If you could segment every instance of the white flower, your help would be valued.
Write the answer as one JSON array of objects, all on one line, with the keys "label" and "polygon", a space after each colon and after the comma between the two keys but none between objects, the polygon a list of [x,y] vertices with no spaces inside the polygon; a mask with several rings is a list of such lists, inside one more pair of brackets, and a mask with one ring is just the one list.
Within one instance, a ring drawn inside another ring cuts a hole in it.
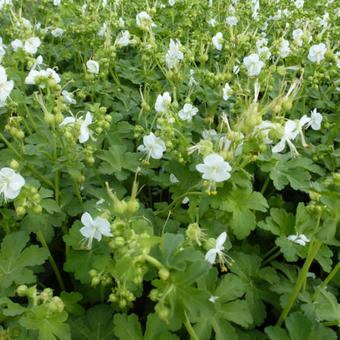
[{"label": "white flower", "polygon": [[266,46],[264,46],[257,49],[257,51],[258,55],[265,60],[267,60],[271,57],[271,53],[268,47]]},{"label": "white flower", "polygon": [[311,117],[309,122],[307,126],[307,127],[312,126],[310,127],[314,130],[319,130],[321,126],[322,119],[323,119],[322,115],[318,112],[317,111],[316,107],[312,112],[311,110]]},{"label": "white flower", "polygon": [[13,80],[7,81],[7,77],[6,70],[5,71],[4,67],[0,66],[0,107],[5,106],[5,105],[7,98],[10,94],[14,86],[14,84]]},{"label": "white flower", "polygon": [[197,114],[198,110],[198,109],[191,104],[188,104],[188,103],[184,105],[183,109],[178,112],[179,117],[183,120],[190,121],[191,121],[193,116]]},{"label": "white flower", "polygon": [[158,95],[157,100],[156,98],[155,109],[157,112],[161,112],[163,113],[167,111],[169,106],[171,102],[171,98],[168,92],[166,92],[162,95]]},{"label": "white flower", "polygon": [[216,23],[216,22],[215,18],[213,18],[209,20],[208,23],[210,26],[215,27]]},{"label": "white flower", "polygon": [[97,239],[99,241],[101,240],[103,235],[106,236],[115,236],[110,232],[111,228],[110,224],[106,219],[97,217],[93,220],[90,214],[86,212],[81,216],[81,221],[84,226],[80,229],[80,233],[86,238],[88,239],[88,243],[87,248],[91,250],[92,246],[93,239]]},{"label": "white flower", "polygon": [[202,131],[202,135],[203,139],[209,140],[210,139],[215,141],[216,139],[217,141],[217,133],[214,129],[206,130],[206,129]]},{"label": "white flower", "polygon": [[233,26],[237,25],[238,21],[238,19],[234,16],[229,16],[231,17],[227,17],[225,21],[227,25]]},{"label": "white flower", "polygon": [[136,23],[138,27],[141,27],[142,25],[148,28],[151,26],[151,27],[155,27],[156,26],[152,21],[151,17],[150,16],[147,12],[143,11],[136,15]]},{"label": "white flower", "polygon": [[12,5],[12,1],[10,0],[0,0],[0,10],[2,10],[3,6],[6,5]]},{"label": "white flower", "polygon": [[306,244],[307,243],[311,241],[303,234],[299,234],[297,235],[290,235],[287,237],[288,239],[289,240],[300,245],[305,246]]},{"label": "white flower", "polygon": [[[34,85],[36,84],[36,78],[39,77],[51,78],[54,79],[57,84],[61,81],[60,77],[53,69],[49,68],[45,70],[41,70],[39,71],[35,70],[36,65],[38,65],[42,63],[42,58],[40,55],[41,59],[41,63],[38,56],[37,61],[33,66],[28,75],[25,79],[25,84],[29,84]],[[43,84],[38,85],[41,89],[47,87]]]},{"label": "white flower", "polygon": [[213,46],[218,50],[222,50],[222,48],[223,34],[220,32],[218,32],[212,39]]},{"label": "white flower", "polygon": [[215,262],[217,254],[220,258],[223,258],[223,254],[224,246],[223,246],[227,238],[227,234],[228,233],[224,232],[220,234],[216,240],[216,243],[215,248],[210,249],[206,254],[205,256],[205,260],[212,264]]},{"label": "white flower", "polygon": [[273,129],[275,129],[275,125],[272,123],[268,121],[262,121],[260,125],[255,126],[254,131],[254,135],[258,130],[262,134],[264,138],[263,142],[265,143],[263,144],[270,144],[273,142],[268,136],[269,132]]},{"label": "white flower", "polygon": [[11,42],[11,45],[14,51],[17,52],[20,47],[22,49],[23,48],[23,44],[21,40],[17,39],[15,39],[15,40]]},{"label": "white flower", "polygon": [[281,140],[280,141],[277,145],[272,148],[272,152],[277,153],[283,151],[286,145],[286,141],[289,146],[291,150],[294,155],[297,155],[298,153],[295,147],[291,141],[292,140],[294,140],[299,132],[297,128],[297,123],[291,120],[288,120],[285,125],[284,129],[284,133]]},{"label": "white flower", "polygon": [[24,48],[24,49],[27,53],[34,54],[37,52],[39,45],[40,47],[41,42],[39,38],[37,37],[32,37],[25,41]]},{"label": "white flower", "polygon": [[319,65],[320,61],[324,60],[326,58],[324,56],[327,50],[326,45],[323,43],[319,43],[321,44],[311,46],[309,51],[308,58],[310,61],[315,62]]},{"label": "white flower", "polygon": [[177,2],[174,0],[169,0],[169,5],[171,6],[175,6],[173,5]]},{"label": "white flower", "polygon": [[255,76],[260,74],[261,70],[264,65],[264,62],[262,62],[257,54],[252,54],[244,58],[243,62],[246,67],[248,72],[248,76]]},{"label": "white flower", "polygon": [[103,0],[102,4],[102,8],[105,8],[107,5],[107,0]]},{"label": "white flower", "polygon": [[0,195],[3,195],[5,201],[7,201],[7,199],[13,199],[17,197],[25,183],[25,180],[21,175],[16,173],[13,169],[6,167],[5,167],[0,170]]},{"label": "white flower", "polygon": [[282,39],[280,46],[280,57],[283,58],[287,57],[290,53],[291,51],[289,47],[289,41],[285,39]]},{"label": "white flower", "polygon": [[216,301],[219,297],[220,296],[211,296],[209,299],[210,302],[215,303]]},{"label": "white flower", "polygon": [[186,204],[189,203],[189,198],[188,197],[184,197],[183,201],[182,199],[182,204]]},{"label": "white flower", "polygon": [[57,28],[53,30],[52,29],[51,34],[55,37],[61,37],[63,35],[64,31],[64,30],[60,28]]},{"label": "white flower", "polygon": [[93,60],[88,60],[90,61],[87,61],[86,65],[89,72],[94,74],[98,74],[99,72],[99,66],[98,62],[97,62]]},{"label": "white flower", "polygon": [[61,4],[61,0],[53,0],[54,7],[55,6],[59,6]]},{"label": "white flower", "polygon": [[295,4],[296,8],[299,9],[303,7],[304,5],[304,0],[296,0],[294,4]]},{"label": "white flower", "polygon": [[124,30],[126,31],[121,31],[119,35],[118,35],[116,39],[116,43],[118,47],[124,47],[129,45],[132,41],[130,39],[130,34],[128,30]]},{"label": "white flower", "polygon": [[80,122],[80,129],[79,142],[82,143],[86,142],[89,139],[90,135],[90,130],[88,127],[92,122],[92,116],[90,112],[87,112],[86,116],[84,121],[81,116],[79,119],[77,119],[71,116],[72,117],[66,117],[63,121],[59,126],[61,127],[68,124],[73,124],[76,122]]},{"label": "white flower", "polygon": [[175,67],[179,62],[179,61],[183,59],[184,55],[183,54],[180,50],[181,44],[179,40],[177,38],[176,40],[176,44],[171,38],[170,40],[169,49],[167,52],[165,57],[166,63],[169,69],[171,69]]},{"label": "white flower", "polygon": [[122,28],[125,28],[125,23],[122,17],[120,17],[119,20],[120,24]]},{"label": "white flower", "polygon": [[294,41],[298,46],[302,46],[303,40],[302,42],[303,35],[303,31],[300,29],[295,29],[292,34],[293,36]]},{"label": "white flower", "polygon": [[101,37],[103,37],[105,34],[107,27],[107,26],[106,22],[104,22],[101,28],[98,32],[98,36]]},{"label": "white flower", "polygon": [[3,56],[6,54],[5,45],[2,44],[2,39],[0,36],[0,63],[1,61]]},{"label": "white flower", "polygon": [[[231,177],[230,172],[232,168],[231,167],[228,162],[224,161],[224,160],[219,154],[214,153],[209,155],[204,158],[204,163],[196,165],[196,169],[203,174],[202,178],[209,181],[209,186],[207,192],[210,193],[210,192],[215,193],[216,189],[215,183],[220,182],[226,181]],[[212,191],[209,190],[212,188]]]},{"label": "white flower", "polygon": [[226,83],[223,89],[223,98],[226,102],[230,97],[231,93],[231,88],[228,83]]},{"label": "white flower", "polygon": [[264,38],[260,38],[256,43],[256,47],[259,49],[260,48],[264,45],[267,45],[268,43],[268,39]]},{"label": "white flower", "polygon": [[179,181],[174,174],[171,173],[169,177],[169,179],[170,183],[176,184],[174,183],[179,183]]},{"label": "white flower", "polygon": [[147,153],[147,157],[145,163],[149,162],[150,157],[156,159],[161,159],[163,155],[163,154],[166,150],[166,147],[164,142],[161,138],[157,137],[151,132],[149,135],[143,137],[143,144],[145,145],[141,145],[138,147],[138,151],[148,152]]},{"label": "white flower", "polygon": [[64,90],[62,92],[62,96],[63,96],[66,103],[71,104],[75,104],[77,103],[75,99],[72,98],[70,93],[68,91]]}]

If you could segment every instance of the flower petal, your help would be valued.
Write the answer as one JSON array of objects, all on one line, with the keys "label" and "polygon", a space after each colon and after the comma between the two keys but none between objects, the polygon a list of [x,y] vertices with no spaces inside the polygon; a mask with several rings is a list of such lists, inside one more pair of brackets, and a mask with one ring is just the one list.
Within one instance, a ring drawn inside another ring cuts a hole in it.
[{"label": "flower petal", "polygon": [[93,220],[90,214],[86,212],[82,215],[81,220],[82,224],[88,227],[92,227],[93,225]]}]

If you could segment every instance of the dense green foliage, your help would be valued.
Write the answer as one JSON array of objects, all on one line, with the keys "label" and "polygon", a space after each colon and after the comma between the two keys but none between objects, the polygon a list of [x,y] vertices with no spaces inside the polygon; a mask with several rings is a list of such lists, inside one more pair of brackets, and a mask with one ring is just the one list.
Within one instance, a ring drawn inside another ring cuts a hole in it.
[{"label": "dense green foliage", "polygon": [[340,76],[340,8],[337,1],[211,0],[106,0],[39,0],[0,0],[0,339],[76,340],[80,339],[103,340],[209,339],[336,340],[340,333],[340,263],[340,150]]}]

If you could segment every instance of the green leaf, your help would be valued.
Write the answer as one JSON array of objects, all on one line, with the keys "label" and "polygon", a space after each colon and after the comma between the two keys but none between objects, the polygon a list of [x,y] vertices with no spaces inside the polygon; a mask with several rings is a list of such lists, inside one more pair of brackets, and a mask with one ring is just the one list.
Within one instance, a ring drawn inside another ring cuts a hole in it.
[{"label": "green leaf", "polygon": [[316,316],[319,320],[324,321],[330,321],[332,322],[337,321],[338,327],[340,327],[340,305],[338,302],[336,297],[331,293],[324,289],[322,289],[317,301],[316,304]]},{"label": "green leaf", "polygon": [[166,233],[162,238],[161,244],[161,248],[163,253],[163,262],[168,265],[171,260],[170,259],[175,253],[179,244],[183,241],[184,237],[180,234],[172,234]]},{"label": "green leaf", "polygon": [[250,210],[253,210],[265,212],[268,207],[268,203],[261,193],[257,192],[253,192],[249,190],[235,189],[231,191],[227,189],[221,192],[214,198],[212,198],[212,206],[232,213],[232,218],[230,222],[230,225],[233,232],[238,239],[245,239],[256,226],[256,215]]},{"label": "green leaf", "polygon": [[123,314],[115,314],[114,319],[114,332],[117,337],[121,340],[132,340],[130,339],[139,340],[143,340],[143,336],[140,324],[139,323],[137,315],[133,314],[129,315]]},{"label": "green leaf", "polygon": [[85,310],[84,309],[78,302],[82,300],[82,296],[80,293],[76,292],[71,292],[69,293],[64,291],[60,293],[60,298],[63,300],[65,309],[69,314],[80,315],[84,314]]},{"label": "green leaf", "polygon": [[164,321],[163,321],[159,318],[157,314],[149,314],[147,318],[146,328],[143,340],[160,340],[158,339],[167,340],[175,340],[179,339],[176,335],[172,334],[167,330],[167,326]]},{"label": "green leaf", "polygon": [[285,322],[290,336],[290,340],[302,340],[306,339],[311,340],[336,340],[337,336],[335,332],[331,329],[326,327],[314,320],[309,318],[298,312],[296,312],[289,315]]},{"label": "green leaf", "polygon": [[215,295],[219,297],[218,301],[226,302],[234,300],[241,297],[245,294],[246,290],[246,287],[243,281],[236,275],[232,273],[227,274],[229,275],[224,275],[220,281],[218,286],[214,294]]},{"label": "green leaf", "polygon": [[303,247],[287,239],[287,237],[280,237],[275,240],[275,244],[280,247],[280,249],[282,252],[285,258],[288,262],[294,262],[298,260],[299,256],[299,247]]},{"label": "green leaf", "polygon": [[248,327],[253,323],[253,319],[247,301],[241,300],[236,300],[222,305],[218,312],[220,316],[224,319],[235,323],[239,325],[244,327]]},{"label": "green leaf", "polygon": [[273,159],[269,162],[262,164],[261,169],[265,172],[269,172],[274,185],[277,190],[282,190],[286,185],[290,184],[291,187],[296,190],[308,191],[309,186],[310,187],[311,173],[315,173],[323,176],[324,171],[319,166],[315,165],[311,159],[302,157],[290,159],[290,154],[278,155],[276,154]]},{"label": "green leaf", "polygon": [[270,340],[288,340],[290,339],[286,330],[277,326],[270,326],[265,328],[265,332],[268,336]]},{"label": "green leaf", "polygon": [[32,330],[38,330],[39,333],[38,340],[71,340],[71,334],[69,325],[65,323],[68,316],[66,312],[57,313],[50,315],[47,319],[46,314],[46,305],[40,305],[32,308],[31,312],[25,313],[25,315],[21,317],[19,321],[21,325],[27,329]]},{"label": "green leaf", "polygon": [[113,340],[117,338],[114,335],[114,329],[112,321],[113,315],[113,311],[111,307],[107,305],[97,305],[87,310],[86,315],[79,317],[74,316],[69,318],[68,322],[71,328],[72,340]]},{"label": "green leaf", "polygon": [[43,264],[47,259],[49,254],[47,250],[34,245],[24,248],[29,240],[29,235],[23,231],[8,234],[4,239],[1,245],[0,272],[0,286],[3,288],[8,288],[13,283],[19,284],[28,283],[34,283],[36,279],[32,270],[26,267],[39,265]]},{"label": "green leaf", "polygon": [[259,222],[259,226],[263,229],[271,232],[275,235],[279,236],[281,235],[288,236],[294,233],[295,218],[293,214],[286,212],[286,210],[277,208],[271,208],[270,211],[270,215],[263,221]]}]

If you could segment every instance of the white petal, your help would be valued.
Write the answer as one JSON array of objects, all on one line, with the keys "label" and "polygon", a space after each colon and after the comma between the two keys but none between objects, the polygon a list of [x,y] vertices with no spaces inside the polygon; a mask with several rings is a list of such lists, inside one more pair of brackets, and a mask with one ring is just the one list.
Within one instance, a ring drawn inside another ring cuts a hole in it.
[{"label": "white petal", "polygon": [[216,247],[217,249],[221,249],[221,247],[225,242],[227,238],[227,234],[228,233],[224,232],[220,234],[216,240]]},{"label": "white petal", "polygon": [[93,229],[91,227],[85,226],[81,228],[80,231],[80,232],[84,237],[89,238],[91,237],[93,233]]},{"label": "white petal", "polygon": [[93,220],[90,214],[86,212],[82,215],[81,220],[81,221],[85,226],[90,227],[93,225]]},{"label": "white petal", "polygon": [[285,146],[286,143],[284,138],[282,138],[280,142],[275,146],[272,148],[272,152],[275,153],[276,153],[280,152],[284,150]]},{"label": "white petal", "polygon": [[208,252],[207,252],[205,256],[205,260],[206,260],[212,264],[215,262],[217,251],[215,248],[210,249]]},{"label": "white petal", "polygon": [[96,218],[93,223],[94,223],[94,225],[98,226],[101,233],[106,236],[113,236],[113,234],[109,231],[111,230],[111,226],[109,222],[106,219],[102,218]]},{"label": "white petal", "polygon": [[60,127],[70,123],[73,123],[77,120],[73,117],[66,117],[63,121],[63,122],[59,124]]}]

